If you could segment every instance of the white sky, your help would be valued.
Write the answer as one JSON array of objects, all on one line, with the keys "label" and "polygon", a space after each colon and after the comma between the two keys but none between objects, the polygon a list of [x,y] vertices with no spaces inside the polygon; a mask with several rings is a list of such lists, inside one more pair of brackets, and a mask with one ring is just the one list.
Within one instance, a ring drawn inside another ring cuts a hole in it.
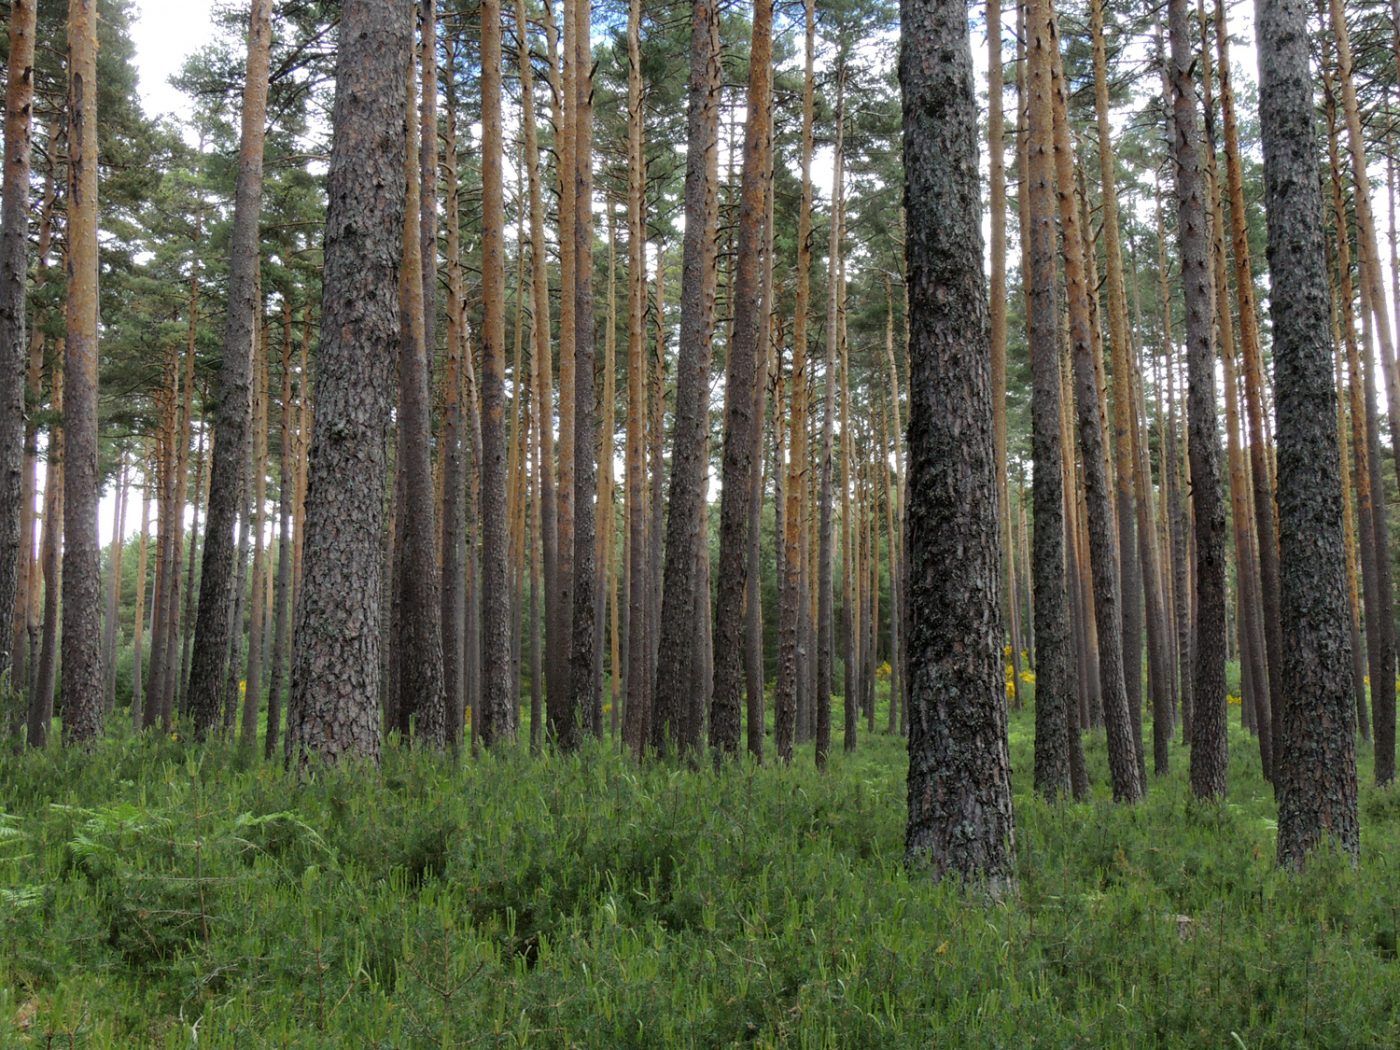
[{"label": "white sky", "polygon": [[137,12],[132,35],[135,44],[140,96],[143,107],[148,114],[173,113],[187,118],[193,114],[188,99],[169,84],[169,78],[179,71],[186,58],[213,39],[214,31],[209,17],[214,0],[136,0]]}]

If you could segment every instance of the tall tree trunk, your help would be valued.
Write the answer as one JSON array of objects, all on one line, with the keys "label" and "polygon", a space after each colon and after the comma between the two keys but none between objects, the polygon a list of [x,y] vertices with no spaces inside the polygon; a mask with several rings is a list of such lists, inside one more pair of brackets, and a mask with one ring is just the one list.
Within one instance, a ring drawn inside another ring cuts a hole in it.
[{"label": "tall tree trunk", "polygon": [[806,423],[808,343],[807,330],[810,297],[813,116],[814,98],[815,0],[805,0],[805,59],[801,135],[801,194],[798,217],[793,334],[789,455],[784,490],[783,582],[780,589],[778,674],[775,691],[775,750],[781,762],[790,762],[798,730],[799,698],[805,667],[800,644],[803,597],[803,495],[807,481]]},{"label": "tall tree trunk", "polygon": [[648,533],[645,432],[647,405],[645,321],[647,291],[645,265],[645,178],[643,90],[640,49],[641,0],[630,0],[627,30],[628,74],[628,385],[626,470],[629,560],[626,723],[625,738],[633,753],[640,759],[645,744],[651,694],[649,616]]},{"label": "tall tree trunk", "polygon": [[1308,852],[1328,837],[1353,856],[1359,852],[1353,704],[1349,688],[1350,640],[1347,628],[1336,412],[1331,374],[1322,200],[1316,174],[1317,143],[1313,123],[1313,89],[1307,38],[1307,8],[1304,0],[1260,0],[1259,11],[1260,122],[1262,131],[1275,359],[1281,559],[1285,702],[1276,776],[1279,804],[1278,861],[1288,867],[1301,867]]},{"label": "tall tree trunk", "polygon": [[[61,427],[51,424],[48,433],[47,466],[44,489],[41,565],[43,580],[43,606],[40,648],[26,722],[26,739],[29,747],[46,748],[52,726],[57,665],[62,565],[62,531],[65,519],[63,506],[65,437]],[[55,415],[61,415],[64,406],[63,372],[63,356],[61,352],[55,363],[52,378],[50,402]]]},{"label": "tall tree trunk", "polygon": [[[291,533],[295,487],[295,471],[296,455],[293,443],[293,368],[291,331],[292,305],[284,299],[283,310],[284,333],[281,364],[280,414],[279,427],[278,536],[276,573],[273,602],[273,643],[270,663],[267,724],[264,736],[264,759],[273,759],[280,738],[287,654],[290,641],[289,609],[293,582],[292,575],[293,550]],[[305,396],[306,377],[304,373],[298,377],[301,395]],[[311,308],[307,305],[303,309],[308,323]]]},{"label": "tall tree trunk", "polygon": [[425,310],[421,226],[417,221],[424,204],[421,191],[412,57],[406,63],[406,112],[407,146],[405,156],[406,204],[399,291],[398,415],[396,419],[402,454],[396,466],[403,479],[403,501],[396,531],[401,577],[398,588],[402,598],[396,647],[399,657],[397,706],[402,730],[407,731],[410,715],[417,716],[416,731],[428,746],[442,747],[448,741],[443,674],[438,534],[431,460],[431,419],[428,345],[425,341]]},{"label": "tall tree trunk", "polygon": [[135,726],[139,731],[143,704],[144,624],[146,606],[146,591],[148,575],[148,556],[150,493],[151,487],[149,469],[143,465],[142,497],[138,549],[132,640],[133,653],[131,685],[132,697],[132,715]]},{"label": "tall tree trunk", "polygon": [[1239,658],[1243,677],[1247,674],[1252,688],[1242,690],[1242,718],[1252,714],[1253,726],[1258,731],[1261,768],[1266,779],[1271,779],[1274,753],[1272,723],[1273,701],[1271,693],[1272,667],[1267,661],[1267,619],[1255,538],[1254,513],[1272,513],[1272,506],[1251,509],[1249,484],[1245,475],[1235,371],[1235,332],[1229,304],[1229,291],[1224,242],[1224,208],[1217,167],[1214,128],[1213,79],[1203,0],[1197,0],[1203,38],[1201,55],[1205,125],[1205,178],[1211,213],[1211,257],[1225,392],[1227,452],[1237,573]]},{"label": "tall tree trunk", "polygon": [[[1386,400],[1393,446],[1392,451],[1397,478],[1400,479],[1400,444],[1394,436],[1400,433],[1400,378],[1381,273],[1376,223],[1372,208],[1363,134],[1353,74],[1353,63],[1344,8],[1338,0],[1329,0],[1330,20],[1337,48],[1338,72],[1352,173],[1362,311],[1372,319],[1368,330],[1374,333],[1381,352],[1381,370],[1386,386]],[[1378,785],[1389,784],[1396,776],[1396,718],[1392,675],[1380,683],[1372,678],[1375,746],[1375,778]],[[1377,522],[1377,554],[1388,557],[1388,534],[1381,532]],[[1374,506],[1379,519],[1385,501],[1379,488]],[[1382,691],[1379,702],[1374,692],[1378,683]],[[1387,603],[1385,615],[1394,617]]]},{"label": "tall tree trunk", "polygon": [[100,646],[100,599],[101,581],[97,512],[99,492],[98,463],[98,174],[96,54],[96,0],[70,0],[68,22],[68,219],[64,426],[64,526],[60,700],[66,741],[89,747],[102,732],[104,714]]},{"label": "tall tree trunk", "polygon": [[257,311],[256,287],[259,258],[259,228],[271,37],[271,0],[254,0],[250,15],[239,156],[229,274],[229,299],[219,376],[199,603],[187,704],[196,737],[204,737],[216,723],[231,626],[228,621],[233,557],[233,527],[243,494],[251,402],[250,386]]},{"label": "tall tree trunk", "polygon": [[27,565],[32,552],[21,549],[22,473],[24,467],[26,346],[25,296],[27,291],[29,194],[36,16],[36,0],[13,0],[11,5],[4,136],[3,206],[0,210],[0,470],[0,681],[12,664],[11,643],[16,636],[6,618],[16,609],[21,556]]},{"label": "tall tree trunk", "polygon": [[[559,643],[555,655],[551,656],[556,684],[549,691],[548,719],[552,738],[562,745],[573,731],[565,724],[576,719],[571,682],[572,623],[574,596],[576,353],[577,330],[575,208],[577,77],[576,21],[570,6],[578,0],[564,0],[562,7],[561,56],[558,66],[550,60],[554,89],[558,190],[558,232],[560,265],[558,486],[556,490],[558,562],[553,606]],[[547,36],[552,19],[553,0],[545,4]],[[551,60],[555,44],[550,40]]]},{"label": "tall tree trunk", "polygon": [[1091,0],[1090,10],[1093,47],[1094,89],[1102,197],[1102,231],[1106,270],[1105,294],[1107,298],[1113,393],[1112,436],[1118,552],[1123,600],[1122,659],[1129,710],[1138,711],[1141,705],[1141,639],[1136,629],[1142,626],[1142,580],[1136,552],[1136,519],[1135,514],[1132,367],[1119,223],[1116,166],[1110,117],[1107,50],[1103,27],[1103,0]]},{"label": "tall tree trunk", "polygon": [[310,486],[307,493],[304,575],[299,596],[287,749],[299,765],[314,753],[331,762],[343,757],[378,758],[382,579],[380,569],[384,513],[383,486],[393,355],[398,339],[397,293],[405,223],[403,82],[411,48],[411,21],[405,0],[348,0],[342,16],[328,188],[322,318],[315,425],[310,452]]},{"label": "tall tree trunk", "polygon": [[833,574],[834,544],[832,526],[835,459],[834,433],[837,402],[839,331],[837,288],[840,277],[840,207],[843,173],[844,95],[845,66],[838,63],[835,140],[828,245],[828,304],[825,338],[824,395],[821,437],[821,470],[816,512],[818,519],[816,586],[815,644],[817,665],[814,697],[818,762],[822,763],[829,749],[830,733],[830,712],[834,672]]},{"label": "tall tree trunk", "polygon": [[[530,213],[531,279],[533,302],[532,333],[532,370],[536,386],[535,396],[537,427],[536,471],[538,475],[539,532],[542,550],[544,594],[558,597],[558,535],[554,456],[553,390],[550,304],[540,166],[535,120],[534,73],[529,51],[528,22],[525,0],[515,0],[522,101],[522,115]],[[547,647],[552,654],[564,645],[557,635],[559,621],[549,608],[555,603],[546,601],[545,627]],[[547,675],[550,699],[556,699],[552,690],[558,687],[557,676]],[[532,746],[537,746],[535,725],[532,718]],[[551,654],[547,663],[552,669],[557,663]]]},{"label": "tall tree trunk", "polygon": [[481,7],[482,101],[482,230],[483,324],[481,334],[482,368],[482,463],[481,486],[482,536],[482,697],[480,724],[481,739],[486,746],[514,739],[516,703],[511,691],[509,564],[506,507],[506,456],[504,418],[505,331],[504,326],[504,217],[500,83],[501,51],[500,9],[497,0],[485,0]]},{"label": "tall tree trunk", "polygon": [[591,0],[573,0],[576,98],[572,192],[574,196],[575,335],[574,448],[573,619],[571,629],[570,679],[572,718],[558,739],[565,751],[577,747],[579,731],[586,727],[595,735],[601,735],[601,699],[595,631],[596,603],[596,511],[592,500],[581,495],[595,491],[597,471],[594,325],[593,319],[592,111]]},{"label": "tall tree trunk", "polygon": [[1209,259],[1208,223],[1200,158],[1201,147],[1193,71],[1195,59],[1186,0],[1168,0],[1173,147],[1182,273],[1187,323],[1189,454],[1195,525],[1196,581],[1196,616],[1190,778],[1193,793],[1202,798],[1221,798],[1226,790],[1227,754],[1225,687],[1225,609],[1224,510],[1221,496],[1213,330],[1215,305]]},{"label": "tall tree trunk", "polygon": [[[1061,382],[1058,347],[1054,260],[1055,246],[1053,114],[1050,49],[1056,45],[1051,28],[1049,0],[1032,0],[1029,10],[1027,95],[1028,151],[1024,177],[1028,228],[1024,230],[1026,281],[1029,290],[1028,337],[1032,382],[1031,418],[1032,428],[1034,543],[1033,559],[1034,625],[1036,640],[1036,717],[1034,751],[1034,781],[1037,792],[1050,799],[1060,798],[1069,787],[1068,710],[1073,706],[1076,689],[1071,643],[1065,562],[1066,528],[1061,443]],[[915,573],[911,548],[911,575]]]},{"label": "tall tree trunk", "polygon": [[[261,700],[263,659],[263,631],[265,615],[264,591],[266,568],[264,536],[265,526],[266,483],[268,460],[268,432],[270,384],[266,341],[259,346],[260,354],[254,362],[253,426],[251,527],[253,540],[252,587],[240,744],[240,750],[251,756],[257,740],[257,724]],[[283,339],[285,356],[290,340],[289,316],[284,312]]]},{"label": "tall tree trunk", "polygon": [[934,874],[986,880],[993,890],[1012,879],[1013,827],[1005,716],[998,578],[1000,561],[993,417],[977,167],[976,107],[965,5],[959,0],[903,0],[899,72],[903,95],[911,341],[910,489],[917,501],[910,516],[911,584],[909,798],[906,855],[911,862],[929,865]]},{"label": "tall tree trunk", "polygon": [[761,381],[758,367],[763,321],[763,262],[770,141],[770,111],[772,0],[755,0],[751,44],[736,268],[733,291],[734,325],[727,361],[721,507],[719,582],[715,621],[715,675],[710,724],[710,744],[720,755],[733,755],[739,749],[743,686],[743,607],[749,565],[747,556],[750,507],[754,497],[752,473],[760,469],[754,437],[755,385]]},{"label": "tall tree trunk", "polygon": [[1136,802],[1143,793],[1129,703],[1124,682],[1122,628],[1120,620],[1120,597],[1111,487],[1107,469],[1106,424],[1101,407],[1087,278],[1069,135],[1067,108],[1068,92],[1060,58],[1056,14],[1051,3],[1050,18],[1055,150],[1059,207],[1064,244],[1065,280],[1070,317],[1071,345],[1076,390],[1077,428],[1083,468],[1090,568],[1094,600],[1102,698],[1114,798],[1119,801]]},{"label": "tall tree trunk", "polygon": [[[443,378],[442,487],[443,493],[440,543],[443,680],[446,713],[445,740],[454,751],[461,743],[468,682],[466,621],[468,604],[467,547],[471,542],[466,524],[468,423],[473,406],[463,405],[466,343],[458,197],[458,169],[455,79],[458,44],[455,37],[449,37],[443,156],[445,185],[447,297],[446,326],[447,353]],[[533,123],[526,130],[533,137]],[[526,95],[526,106],[533,101]]]},{"label": "tall tree trunk", "polygon": [[675,399],[672,461],[666,525],[663,590],[650,743],[658,750],[695,748],[700,741],[684,736],[686,702],[696,684],[689,678],[687,654],[702,628],[695,616],[699,601],[698,560],[701,555],[701,517],[705,503],[706,454],[709,411],[708,386],[714,325],[716,197],[720,72],[718,14],[711,0],[692,0],[692,15],[685,190],[685,216],[679,356]]},{"label": "tall tree trunk", "polygon": [[1238,128],[1231,81],[1226,4],[1221,0],[1215,7],[1216,48],[1229,211],[1231,245],[1235,271],[1235,291],[1238,313],[1251,473],[1255,510],[1255,527],[1259,556],[1269,693],[1272,711],[1282,709],[1282,638],[1279,608],[1279,568],[1275,502],[1264,420],[1262,364]]}]

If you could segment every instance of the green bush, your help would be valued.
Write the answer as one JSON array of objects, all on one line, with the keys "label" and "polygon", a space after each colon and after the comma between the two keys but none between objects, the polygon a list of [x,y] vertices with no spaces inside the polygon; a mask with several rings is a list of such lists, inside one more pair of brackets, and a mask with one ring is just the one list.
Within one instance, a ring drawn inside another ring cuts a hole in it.
[{"label": "green bush", "polygon": [[326,769],[300,785],[276,766],[246,766],[229,746],[121,736],[89,756],[57,750],[0,759],[0,1046],[185,1047],[671,1046],[1346,1047],[1400,1045],[1400,872],[1391,861],[1400,838],[1398,793],[1363,787],[1363,858],[1359,869],[1323,855],[1299,878],[1274,868],[1274,805],[1250,739],[1235,731],[1229,803],[1205,808],[1188,800],[1184,750],[1137,808],[1110,803],[1102,735],[1085,737],[1097,791],[1091,803],[1050,806],[1030,796],[1031,714],[1012,716],[1019,889],[1000,904],[908,874],[903,867],[903,741],[877,732],[819,776],[806,749],[790,770],[739,762],[719,772],[652,764],[639,768],[602,743],[575,757],[530,757],[524,749],[460,761],[392,747],[381,768]]}]

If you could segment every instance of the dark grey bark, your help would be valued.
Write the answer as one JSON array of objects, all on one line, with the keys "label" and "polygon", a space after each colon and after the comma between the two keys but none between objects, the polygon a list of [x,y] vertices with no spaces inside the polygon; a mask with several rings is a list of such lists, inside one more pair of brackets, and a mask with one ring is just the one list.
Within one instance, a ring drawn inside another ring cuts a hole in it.
[{"label": "dark grey bark", "polygon": [[405,216],[403,83],[411,45],[410,4],[405,0],[347,0],[340,25],[326,227],[321,339],[318,357],[317,407],[310,451],[302,580],[297,612],[288,732],[288,752],[299,764],[315,753],[328,761],[354,756],[377,760],[380,747],[379,699],[381,678],[383,490],[393,362],[399,336],[397,294]]},{"label": "dark grey bark", "polygon": [[709,416],[708,387],[714,324],[715,216],[720,68],[717,12],[711,0],[693,0],[689,89],[680,336],[675,399],[672,461],[667,509],[662,598],[650,741],[656,750],[693,748],[700,742],[685,735],[686,708],[696,684],[690,676],[690,655],[702,626],[696,619],[702,513],[705,501],[706,443]]},{"label": "dark grey bark", "polygon": [[1221,477],[1215,375],[1214,320],[1215,303],[1201,157],[1201,142],[1194,81],[1194,49],[1186,0],[1168,0],[1173,147],[1187,342],[1189,455],[1195,528],[1196,600],[1190,774],[1192,790],[1200,798],[1221,798],[1226,790],[1227,746],[1225,684],[1226,619],[1225,614],[1225,522]]},{"label": "dark grey bark", "polygon": [[571,715],[559,729],[557,742],[565,751],[577,746],[582,729],[601,736],[601,656],[596,637],[598,579],[596,537],[597,422],[593,301],[592,120],[591,0],[574,0],[576,64],[575,82],[577,103],[574,130],[574,234],[576,277],[574,285],[575,323],[573,588],[570,660]]},{"label": "dark grey bark", "polygon": [[[1051,38],[1047,6],[1040,0],[1031,9],[1030,26],[1027,185],[1029,231],[1025,231],[1029,277],[1028,333],[1032,383],[1031,409],[1033,474],[1033,619],[1036,650],[1034,781],[1037,792],[1050,799],[1061,797],[1070,787],[1068,716],[1075,703],[1076,688],[1065,563],[1066,541],[1061,429],[1061,383],[1054,265],[1055,242],[1050,55]],[[909,573],[915,573],[911,548]]]},{"label": "dark grey bark", "polygon": [[[0,682],[11,665],[11,643],[17,636],[7,619],[16,607],[21,552],[22,482],[26,425],[25,414],[26,336],[25,302],[28,260],[28,226],[36,8],[34,0],[14,0],[11,6],[4,140],[3,204],[0,208]],[[26,562],[31,556],[29,551],[22,552]]]},{"label": "dark grey bark", "polygon": [[1257,5],[1260,96],[1274,343],[1284,696],[1275,780],[1279,803],[1279,862],[1299,868],[1310,850],[1329,838],[1353,857],[1359,850],[1353,704],[1348,683],[1351,656],[1347,606],[1336,403],[1332,376],[1322,200],[1316,172],[1317,140],[1313,123],[1313,87],[1308,44],[1308,8],[1305,0],[1260,0]]},{"label": "dark grey bark", "polygon": [[214,437],[198,610],[186,706],[196,738],[203,738],[216,723],[230,637],[229,598],[234,566],[234,525],[244,491],[250,429],[252,358],[258,311],[259,217],[261,205],[272,0],[254,0],[249,21],[248,48],[230,260],[228,303],[215,405]]},{"label": "dark grey bark", "polygon": [[910,588],[909,688],[910,710],[907,858],[930,866],[937,877],[950,873],[998,887],[1012,880],[1013,826],[1006,732],[999,581],[1000,554],[986,289],[982,268],[976,105],[965,5],[959,0],[902,0],[899,73],[902,86],[910,326],[909,518]]}]

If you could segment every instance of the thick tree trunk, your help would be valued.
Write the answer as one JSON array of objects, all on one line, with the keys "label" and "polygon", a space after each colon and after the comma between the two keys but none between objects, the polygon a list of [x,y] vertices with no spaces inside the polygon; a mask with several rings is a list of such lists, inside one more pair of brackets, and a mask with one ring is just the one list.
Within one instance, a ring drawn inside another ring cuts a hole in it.
[{"label": "thick tree trunk", "polygon": [[911,340],[910,425],[911,514],[909,813],[905,853],[911,862],[929,865],[935,874],[986,880],[993,890],[1012,880],[1013,830],[1005,716],[998,578],[1000,561],[993,417],[977,167],[976,107],[965,5],[958,0],[905,0],[901,5],[900,75],[903,103]]},{"label": "thick tree trunk", "polygon": [[321,338],[318,360],[318,402],[311,448],[307,500],[304,574],[298,606],[288,733],[289,754],[300,764],[314,754],[329,762],[344,757],[378,758],[382,579],[380,568],[384,514],[383,485],[393,357],[398,341],[397,293],[405,217],[403,89],[411,45],[409,6],[404,0],[348,0],[342,17],[328,189]]},{"label": "thick tree trunk", "polygon": [[1258,7],[1260,96],[1274,345],[1284,646],[1282,733],[1275,780],[1279,799],[1279,862],[1300,868],[1308,852],[1328,838],[1354,857],[1359,850],[1353,706],[1349,688],[1350,640],[1347,626],[1336,413],[1331,374],[1322,200],[1316,176],[1317,141],[1313,125],[1313,88],[1307,39],[1307,6],[1303,0],[1260,0]]},{"label": "thick tree trunk", "polygon": [[672,462],[667,513],[663,591],[650,743],[658,750],[695,748],[700,741],[684,736],[686,704],[696,685],[690,678],[688,653],[702,628],[695,616],[699,601],[698,567],[701,515],[705,504],[706,442],[709,415],[708,390],[714,320],[716,193],[720,75],[718,14],[711,0],[693,0],[690,63],[680,339],[675,400]]}]

